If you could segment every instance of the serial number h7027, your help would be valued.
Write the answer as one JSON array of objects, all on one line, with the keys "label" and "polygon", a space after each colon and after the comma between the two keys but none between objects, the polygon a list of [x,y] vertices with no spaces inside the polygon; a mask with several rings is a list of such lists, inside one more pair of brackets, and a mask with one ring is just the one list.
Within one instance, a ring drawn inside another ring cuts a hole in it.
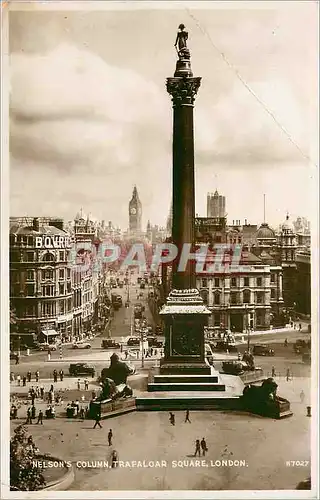
[{"label": "serial number h7027", "polygon": [[290,460],[286,461],[286,466],[291,467],[297,467],[295,466],[302,467],[306,467],[308,466],[310,462],[307,460],[301,460],[303,461],[295,460]]}]

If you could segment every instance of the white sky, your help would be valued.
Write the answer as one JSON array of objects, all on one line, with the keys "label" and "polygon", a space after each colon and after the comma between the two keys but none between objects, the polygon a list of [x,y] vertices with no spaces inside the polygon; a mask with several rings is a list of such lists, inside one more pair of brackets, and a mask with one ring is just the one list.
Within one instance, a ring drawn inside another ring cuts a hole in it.
[{"label": "white sky", "polygon": [[[268,8],[259,8],[258,2],[236,3],[236,8],[226,9],[226,4],[205,3],[205,8],[184,7],[155,9],[146,2],[139,10],[124,8],[116,10],[96,10],[78,10],[74,1],[72,11],[49,8],[33,3],[27,12],[10,12],[11,92],[10,146],[11,150],[11,215],[55,215],[71,219],[81,207],[97,218],[111,220],[125,229],[128,224],[128,203],[135,183],[143,205],[143,222],[165,224],[171,197],[171,171],[172,110],[170,98],[165,89],[165,78],[174,74],[176,55],[173,46],[178,25],[182,22],[187,26],[194,75],[203,77],[195,106],[196,213],[206,216],[206,192],[217,190],[226,196],[228,220],[238,219],[260,224],[263,218],[263,194],[266,194],[267,220],[275,226],[284,219],[287,210],[295,217],[299,215],[311,218],[315,207],[312,186],[316,184],[317,138],[317,17],[315,2],[275,2],[268,2]],[[312,159],[311,165],[237,77],[235,70],[266,105],[304,154]],[[235,69],[231,70],[218,52],[223,53]]]}]

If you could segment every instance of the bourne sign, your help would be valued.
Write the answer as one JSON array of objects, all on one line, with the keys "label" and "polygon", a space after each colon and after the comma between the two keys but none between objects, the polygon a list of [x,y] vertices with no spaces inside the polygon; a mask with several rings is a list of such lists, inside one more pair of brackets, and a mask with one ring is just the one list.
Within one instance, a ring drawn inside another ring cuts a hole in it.
[{"label": "bourne sign", "polygon": [[47,249],[61,249],[70,248],[71,246],[71,241],[70,237],[66,236],[48,236],[42,235],[44,236],[36,236],[35,240],[35,244],[36,248]]}]

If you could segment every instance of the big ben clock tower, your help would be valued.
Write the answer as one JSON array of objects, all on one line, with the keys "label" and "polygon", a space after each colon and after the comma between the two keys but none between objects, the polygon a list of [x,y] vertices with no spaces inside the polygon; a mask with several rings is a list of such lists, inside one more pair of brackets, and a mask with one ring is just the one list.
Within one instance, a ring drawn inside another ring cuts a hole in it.
[{"label": "big ben clock tower", "polygon": [[140,233],[141,231],[142,206],[141,202],[139,198],[136,186],[134,186],[133,193],[132,197],[129,203],[129,229],[130,233]]}]

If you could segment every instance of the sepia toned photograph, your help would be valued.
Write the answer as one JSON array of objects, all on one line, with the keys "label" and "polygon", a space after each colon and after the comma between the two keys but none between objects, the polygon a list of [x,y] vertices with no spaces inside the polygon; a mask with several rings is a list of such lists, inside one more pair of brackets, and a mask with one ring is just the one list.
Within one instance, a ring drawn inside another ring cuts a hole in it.
[{"label": "sepia toned photograph", "polygon": [[16,2],[2,4],[2,119],[2,279],[2,440],[8,444],[2,452],[2,497],[9,499],[39,493],[44,498],[245,498],[316,498],[318,494],[318,134],[318,3],[313,1],[155,2]]}]

